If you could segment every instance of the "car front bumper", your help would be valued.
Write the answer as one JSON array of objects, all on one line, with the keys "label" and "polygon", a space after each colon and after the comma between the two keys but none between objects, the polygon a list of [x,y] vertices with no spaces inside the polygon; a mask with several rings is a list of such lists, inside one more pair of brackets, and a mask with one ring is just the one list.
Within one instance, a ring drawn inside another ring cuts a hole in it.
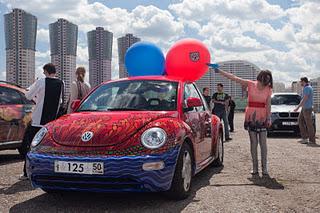
[{"label": "car front bumper", "polygon": [[[41,188],[45,190],[57,190],[80,191],[105,192],[113,192],[117,191],[122,192],[145,192],[165,191],[170,189],[171,184],[173,177],[176,163],[180,148],[178,144],[177,146],[162,154],[158,154],[142,156],[106,157],[88,157],[60,156],[34,153],[30,152],[27,155],[27,172],[33,186]],[[54,161],[68,161],[91,162],[104,162],[104,175],[71,174],[61,173],[54,173]],[[163,161],[164,165],[163,169],[157,170],[145,171],[142,164]]]},{"label": "car front bumper", "polygon": [[294,132],[298,133],[300,132],[298,123],[298,119],[293,119],[280,118],[272,120],[272,124],[270,128],[269,127],[268,132]]}]

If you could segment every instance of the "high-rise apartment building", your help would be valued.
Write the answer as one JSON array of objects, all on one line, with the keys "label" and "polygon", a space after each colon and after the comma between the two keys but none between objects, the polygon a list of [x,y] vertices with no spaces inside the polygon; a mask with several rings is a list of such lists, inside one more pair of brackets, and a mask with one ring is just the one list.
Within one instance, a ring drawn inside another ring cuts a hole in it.
[{"label": "high-rise apartment building", "polygon": [[20,9],[13,9],[12,12],[4,15],[5,44],[6,46],[6,80],[10,82],[15,83],[24,87],[28,87],[34,82],[35,78],[35,49],[36,43],[37,21],[36,17]]},{"label": "high-rise apartment building", "polygon": [[311,79],[310,84],[313,88],[313,93],[314,111],[316,112],[320,112],[320,77],[319,77],[315,79]]},{"label": "high-rise apartment building", "polygon": [[136,37],[132,34],[126,34],[125,36],[118,38],[118,47],[119,65],[119,78],[123,78],[128,77],[128,73],[125,67],[125,56],[127,49],[135,43],[141,41],[141,39],[137,37]]},{"label": "high-rise apartment building", "polygon": [[91,31],[87,33],[88,41],[89,65],[89,81],[91,86],[94,87],[105,81],[111,80],[111,68],[112,54],[113,34],[101,27],[97,27],[96,29]]},{"label": "high-rise apartment building", "polygon": [[284,83],[280,82],[273,82],[273,91],[274,93],[278,93],[287,92],[287,90]]},{"label": "high-rise apartment building", "polygon": [[60,79],[64,81],[65,85],[64,90],[64,99],[66,104],[69,97],[71,88],[72,81],[74,80],[76,67],[77,37],[78,39],[78,26],[64,19],[57,19],[59,20],[49,25],[50,43],[51,57],[51,61],[56,67],[57,75]]},{"label": "high-rise apartment building", "polygon": [[[216,87],[218,83],[222,83],[224,86],[224,91],[230,95],[235,99],[242,99],[247,97],[247,93],[246,89],[239,84],[224,77],[220,74],[215,72],[211,68],[203,77],[196,82],[198,86],[201,90],[205,87],[209,87],[210,91],[210,95],[216,92]],[[249,62],[240,60],[233,60],[231,61],[227,61],[218,63],[221,69],[231,73],[241,78],[252,80],[256,80],[256,78],[260,70],[257,66]]]},{"label": "high-rise apartment building", "polygon": [[292,81],[291,88],[291,92],[297,93],[297,94],[301,95],[302,93],[302,89],[300,83],[301,82],[294,81],[293,83]]}]

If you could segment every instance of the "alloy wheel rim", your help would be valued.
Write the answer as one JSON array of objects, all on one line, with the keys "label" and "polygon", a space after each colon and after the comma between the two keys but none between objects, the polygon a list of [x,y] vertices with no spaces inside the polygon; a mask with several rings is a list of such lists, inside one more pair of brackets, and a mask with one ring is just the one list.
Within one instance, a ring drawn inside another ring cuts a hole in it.
[{"label": "alloy wheel rim", "polygon": [[223,146],[222,142],[223,144],[222,137],[220,137],[219,142],[219,149],[218,147],[219,151],[219,159],[221,163],[223,159]]},{"label": "alloy wheel rim", "polygon": [[191,174],[192,170],[191,161],[191,157],[188,151],[185,151],[183,157],[183,163],[182,174],[184,189],[186,191],[188,191],[190,187],[191,181]]}]

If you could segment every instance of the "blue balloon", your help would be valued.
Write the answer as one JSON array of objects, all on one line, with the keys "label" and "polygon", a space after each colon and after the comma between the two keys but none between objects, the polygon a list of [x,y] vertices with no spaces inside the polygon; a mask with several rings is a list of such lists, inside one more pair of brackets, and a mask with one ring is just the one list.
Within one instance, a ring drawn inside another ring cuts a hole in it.
[{"label": "blue balloon", "polygon": [[164,55],[159,47],[152,43],[148,42],[137,42],[128,49],[125,56],[125,65],[127,69],[129,76],[141,76],[160,75],[164,75],[165,63],[165,59]]}]

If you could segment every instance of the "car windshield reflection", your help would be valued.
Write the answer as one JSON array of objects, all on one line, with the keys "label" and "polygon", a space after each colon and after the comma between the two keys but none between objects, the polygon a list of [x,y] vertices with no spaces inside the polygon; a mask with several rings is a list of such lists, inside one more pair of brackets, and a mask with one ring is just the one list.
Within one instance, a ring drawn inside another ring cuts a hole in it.
[{"label": "car windshield reflection", "polygon": [[301,99],[302,98],[298,95],[276,95],[272,97],[271,101],[271,105],[298,105],[300,103]]},{"label": "car windshield reflection", "polygon": [[177,106],[177,90],[178,84],[177,82],[154,80],[130,80],[126,81],[122,81],[105,84],[96,89],[81,105],[77,111],[132,111],[172,111],[176,110]]}]

